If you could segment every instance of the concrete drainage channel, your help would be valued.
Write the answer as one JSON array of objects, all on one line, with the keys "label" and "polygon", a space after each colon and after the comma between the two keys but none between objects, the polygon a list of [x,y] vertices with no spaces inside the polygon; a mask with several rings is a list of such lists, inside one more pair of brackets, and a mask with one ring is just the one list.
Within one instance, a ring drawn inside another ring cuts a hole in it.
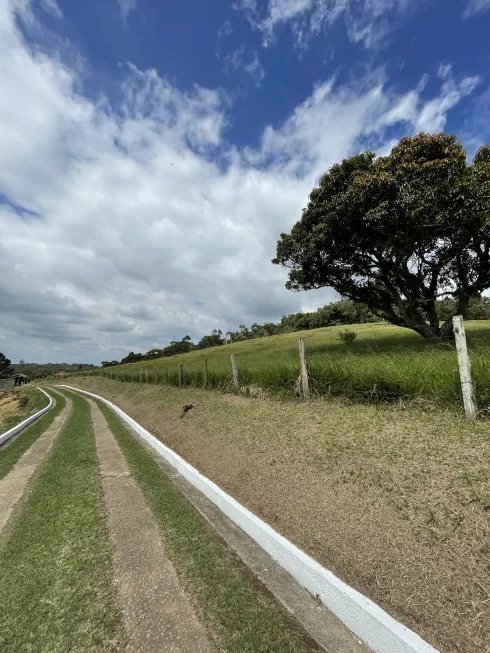
[{"label": "concrete drainage channel", "polygon": [[40,388],[38,388],[49,400],[49,405],[39,411],[33,415],[27,418],[21,422],[4,433],[0,435],[0,447],[9,440],[13,437],[18,434],[26,428],[33,422],[38,419],[47,412],[54,406],[54,401],[50,395]]},{"label": "concrete drainage channel", "polygon": [[[436,649],[426,642],[421,637],[398,622],[375,603],[346,584],[244,507],[199,472],[110,401],[96,394],[66,385],[60,386],[88,395],[104,402],[157,454],[244,532],[299,584],[336,616],[346,627],[364,643],[377,653],[437,653]],[[310,623],[295,614],[302,626],[316,639]]]}]

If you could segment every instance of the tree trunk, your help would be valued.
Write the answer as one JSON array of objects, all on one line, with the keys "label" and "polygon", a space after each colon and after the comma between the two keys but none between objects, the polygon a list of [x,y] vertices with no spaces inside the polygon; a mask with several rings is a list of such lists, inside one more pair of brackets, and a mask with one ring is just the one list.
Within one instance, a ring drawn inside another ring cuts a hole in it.
[{"label": "tree trunk", "polygon": [[432,301],[427,302],[426,309],[428,319],[430,324],[433,331],[438,332],[439,330],[439,318],[436,307],[435,298],[430,300]]},{"label": "tree trunk", "polygon": [[469,303],[470,298],[468,294],[460,294],[458,297],[458,310],[457,315],[462,315],[464,319],[465,318]]},{"label": "tree trunk", "polygon": [[381,317],[394,325],[411,329],[420,335],[425,339],[436,343],[449,340],[454,340],[454,335],[452,321],[452,317],[445,322],[440,328],[439,326],[439,320],[434,319],[432,314],[430,323],[425,320],[423,315],[411,310],[410,312],[406,311],[396,314],[392,308],[385,308],[381,311],[372,305],[372,310]]},{"label": "tree trunk", "polygon": [[407,328],[409,328],[413,330],[423,337],[428,340],[437,341],[440,339],[439,329],[435,330],[430,324],[426,323],[417,323],[407,318],[406,323]]},{"label": "tree trunk", "polygon": [[454,340],[454,328],[452,318],[450,318],[444,323],[440,329],[440,336],[441,340]]}]

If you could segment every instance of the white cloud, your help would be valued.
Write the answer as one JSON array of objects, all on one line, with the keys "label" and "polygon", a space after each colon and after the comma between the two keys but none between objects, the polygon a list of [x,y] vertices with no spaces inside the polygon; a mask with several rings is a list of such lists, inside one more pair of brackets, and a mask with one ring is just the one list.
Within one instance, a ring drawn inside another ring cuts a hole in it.
[{"label": "white cloud", "polygon": [[443,130],[447,119],[447,112],[461,101],[461,99],[471,94],[480,82],[480,78],[477,76],[464,78],[461,82],[457,83],[453,80],[450,71],[444,73],[444,80],[439,95],[425,104],[420,112],[415,118],[415,122],[417,130],[428,132],[437,132]]},{"label": "white cloud", "polygon": [[225,71],[233,73],[239,72],[243,72],[250,76],[256,86],[260,86],[265,76],[265,72],[256,50],[249,48],[244,44],[229,52],[229,37],[232,35],[233,31],[230,21],[225,21],[218,31],[216,54],[217,58],[223,58]]},{"label": "white cloud", "polygon": [[257,51],[253,50],[251,54],[251,59],[247,62],[245,62],[243,67],[245,72],[251,75],[257,86],[262,82],[265,76],[265,72],[263,67],[259,59]]},{"label": "white cloud", "polygon": [[471,17],[477,14],[490,10],[490,0],[469,0],[465,10],[464,15],[465,18]]},{"label": "white cloud", "polygon": [[268,0],[266,13],[261,13],[255,0],[242,0],[234,5],[236,9],[243,12],[254,29],[260,30],[263,36],[263,44],[268,47],[275,42],[277,29],[284,24],[289,24],[295,37],[296,45],[300,48],[306,48],[311,38],[327,30],[343,15],[348,36],[352,42],[361,43],[367,48],[386,46],[389,42],[389,36],[401,18],[417,8],[419,0]]},{"label": "white cloud", "polygon": [[436,75],[443,80],[439,93],[433,98],[425,102],[421,101],[421,94],[428,82],[428,75],[424,75],[415,89],[399,96],[389,109],[385,110],[372,126],[373,132],[379,132],[381,127],[389,127],[400,122],[410,124],[415,132],[422,132],[435,133],[443,130],[446,123],[448,111],[454,107],[465,97],[471,94],[480,82],[480,78],[476,76],[463,78],[460,82],[455,82],[452,75],[452,67],[448,64],[441,64]]},{"label": "white cloud", "polygon": [[122,18],[125,23],[131,11],[135,10],[137,5],[137,0],[117,0],[120,7]]},{"label": "white cloud", "polygon": [[218,31],[218,39],[222,39],[227,38],[233,33],[233,29],[231,23],[227,19],[221,26]]},{"label": "white cloud", "polygon": [[265,72],[258,55],[257,51],[253,49],[249,50],[243,45],[225,56],[225,70],[235,72],[242,71],[251,77],[255,85],[259,87],[265,76]]},{"label": "white cloud", "polygon": [[56,0],[41,0],[41,5],[44,10],[49,13],[56,18],[62,18],[63,16],[62,12]]},{"label": "white cloud", "polygon": [[0,60],[4,62],[0,85],[0,191],[11,203],[0,203],[0,308],[4,351],[12,360],[98,360],[119,358],[131,350],[146,350],[188,333],[195,338],[215,328],[234,328],[240,323],[278,319],[282,314],[322,305],[334,297],[330,290],[294,294],[284,290],[285,271],[270,264],[278,236],[298,219],[314,182],[331,164],[359,149],[366,139],[382,148],[397,126],[404,134],[419,129],[421,121],[439,126],[446,112],[475,85],[474,77],[454,82],[449,70],[435,99],[423,100],[423,83],[401,95],[392,92],[381,70],[345,86],[332,81],[320,83],[280,126],[267,126],[257,149],[239,149],[226,141],[230,102],[221,92],[196,86],[184,94],[152,70],[142,71],[132,65],[126,66],[121,103],[115,104],[102,97],[95,103],[81,93],[82,83],[76,70],[63,64],[57,51],[51,56],[25,42],[9,3],[0,4]]}]

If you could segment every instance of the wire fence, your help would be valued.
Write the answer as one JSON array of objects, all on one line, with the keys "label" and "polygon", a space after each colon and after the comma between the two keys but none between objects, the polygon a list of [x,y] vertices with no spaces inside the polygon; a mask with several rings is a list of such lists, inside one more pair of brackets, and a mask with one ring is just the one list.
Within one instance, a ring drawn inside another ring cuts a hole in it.
[{"label": "wire fence", "polygon": [[[228,367],[224,366],[222,360],[218,363],[212,358],[186,364],[169,360],[169,365],[162,367],[161,359],[157,366],[148,361],[140,366],[99,368],[75,373],[76,376],[96,376],[131,383],[166,385],[183,388],[191,387],[238,393],[246,396],[263,397],[268,392],[278,393],[289,397],[294,396],[306,400],[316,396],[332,396],[345,395],[368,401],[387,401],[410,399],[416,396],[429,397],[463,407],[468,418],[472,419],[477,415],[476,395],[462,318],[458,316],[454,320],[456,343],[456,356],[454,346],[443,351],[443,358],[431,358],[430,350],[396,361],[393,356],[382,361],[384,368],[379,365],[379,355],[363,362],[366,369],[359,371],[361,366],[359,359],[326,362],[314,355],[308,360],[304,338],[298,338],[298,357],[284,360],[279,363],[252,367],[235,354],[230,354]],[[486,371],[488,367],[485,360],[478,360],[477,372],[480,380],[477,384],[479,397],[484,398],[490,387],[490,378]],[[399,366],[395,373],[389,373],[395,363]],[[352,364],[358,366],[353,372]]]}]

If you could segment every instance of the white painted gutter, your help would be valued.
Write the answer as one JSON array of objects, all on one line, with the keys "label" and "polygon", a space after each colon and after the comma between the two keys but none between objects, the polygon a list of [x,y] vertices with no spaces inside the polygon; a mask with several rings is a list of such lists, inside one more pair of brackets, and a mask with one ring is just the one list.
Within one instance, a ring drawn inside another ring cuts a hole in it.
[{"label": "white painted gutter", "polygon": [[260,546],[302,586],[315,596],[360,639],[376,653],[438,653],[437,650],[415,633],[396,620],[371,600],[342,581],[248,510],[215,484],[201,474],[176,453],[165,445],[114,404],[103,397],[93,393],[66,385],[60,386],[86,394],[102,401],[111,408],[129,425],[160,455],[170,464],[189,482],[201,492]]},{"label": "white painted gutter", "polygon": [[24,420],[4,433],[0,435],[0,445],[7,441],[15,435],[19,433],[23,430],[33,422],[50,410],[53,406],[54,402],[51,396],[41,388],[38,388],[41,392],[47,396],[49,400],[49,405],[39,411],[33,415]]}]

